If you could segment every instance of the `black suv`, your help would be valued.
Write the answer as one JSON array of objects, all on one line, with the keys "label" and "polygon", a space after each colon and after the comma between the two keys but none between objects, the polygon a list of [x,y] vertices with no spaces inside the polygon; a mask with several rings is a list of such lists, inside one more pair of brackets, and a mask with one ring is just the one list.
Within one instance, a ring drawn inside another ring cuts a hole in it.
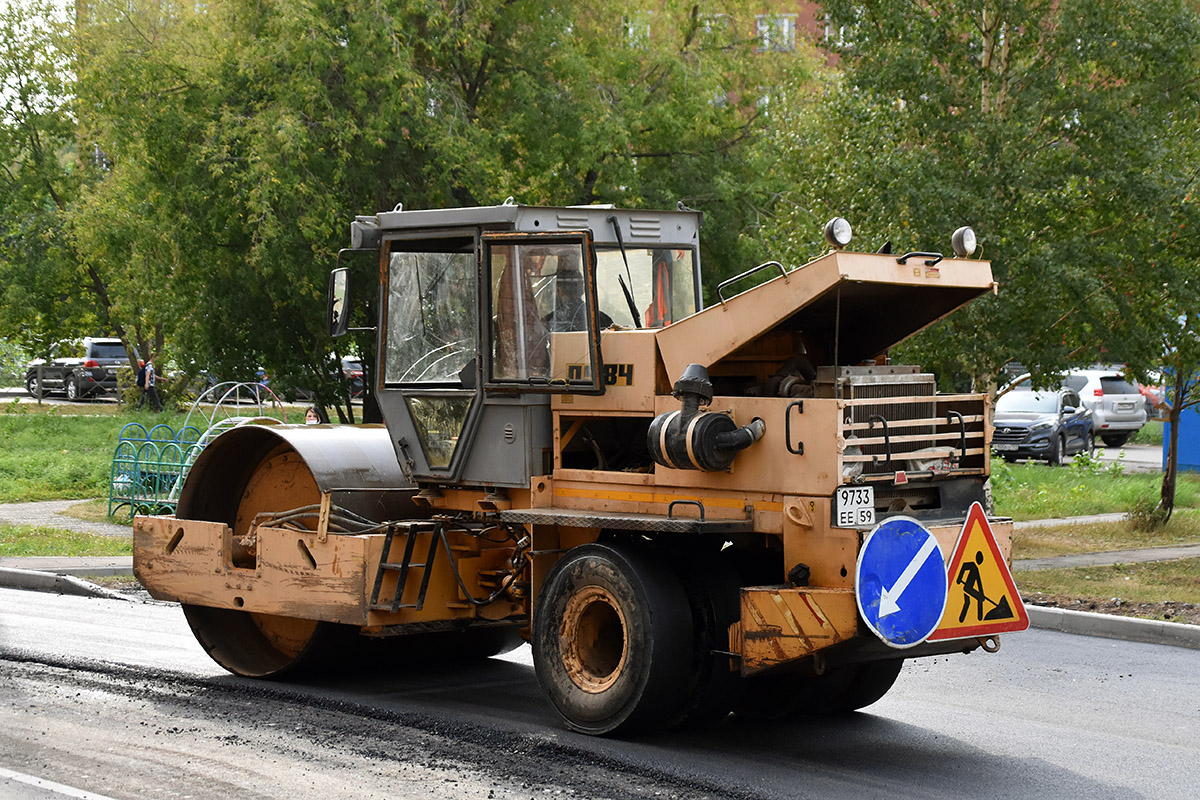
[{"label": "black suv", "polygon": [[28,364],[25,377],[25,388],[30,395],[36,397],[56,392],[65,393],[68,399],[75,400],[117,389],[117,368],[129,364],[127,353],[121,340],[116,338],[89,338],[82,339],[82,355],[76,355],[71,345],[56,347],[49,360],[37,359]]}]

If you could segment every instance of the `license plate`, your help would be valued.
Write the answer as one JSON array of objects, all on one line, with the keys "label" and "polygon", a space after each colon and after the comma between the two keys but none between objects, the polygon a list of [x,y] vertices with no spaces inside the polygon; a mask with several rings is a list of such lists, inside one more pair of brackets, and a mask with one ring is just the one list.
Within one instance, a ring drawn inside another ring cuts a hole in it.
[{"label": "license plate", "polygon": [[1017,444],[1006,443],[1002,443],[996,444],[994,442],[993,446],[997,451],[1006,452],[1011,451],[1015,451],[1019,448]]},{"label": "license plate", "polygon": [[1121,402],[1116,404],[1116,411],[1132,411],[1136,405],[1131,402]]},{"label": "license plate", "polygon": [[844,486],[836,489],[833,500],[833,527],[849,528],[868,527],[875,525],[874,488],[869,486]]}]

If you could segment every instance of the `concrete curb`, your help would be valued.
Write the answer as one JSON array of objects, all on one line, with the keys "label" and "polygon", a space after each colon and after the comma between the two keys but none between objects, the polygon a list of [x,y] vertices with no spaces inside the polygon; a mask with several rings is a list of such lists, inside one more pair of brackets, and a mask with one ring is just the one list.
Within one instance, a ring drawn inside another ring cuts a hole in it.
[{"label": "concrete curb", "polygon": [[0,568],[0,586],[11,588],[71,595],[130,601],[130,597],[69,575],[11,568]]},{"label": "concrete curb", "polygon": [[1200,649],[1200,626],[1082,611],[1076,611],[1050,607],[1026,605],[1032,627],[1074,634]]},{"label": "concrete curb", "polygon": [[0,568],[8,568],[43,572],[80,577],[112,576],[133,577],[132,557],[63,557],[52,556],[48,557],[0,557]]}]

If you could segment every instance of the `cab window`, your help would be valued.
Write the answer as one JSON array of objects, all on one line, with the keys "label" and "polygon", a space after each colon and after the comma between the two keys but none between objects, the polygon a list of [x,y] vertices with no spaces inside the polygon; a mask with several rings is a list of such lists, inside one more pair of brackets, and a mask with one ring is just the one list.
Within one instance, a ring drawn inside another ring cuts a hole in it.
[{"label": "cab window", "polygon": [[477,336],[475,296],[476,262],[472,240],[442,242],[436,251],[403,250],[404,243],[393,243],[388,263],[387,328],[384,381],[391,384],[458,384],[460,373],[475,356]]},{"label": "cab window", "polygon": [[[619,248],[597,251],[597,290],[600,310],[618,325],[628,328],[661,328],[696,312],[695,263],[692,250],[662,247],[640,248],[626,246],[624,258]],[[621,279],[630,287],[638,317],[635,325],[633,313],[621,287]]]},{"label": "cab window", "polygon": [[485,238],[485,262],[489,285],[490,352],[488,382],[494,388],[520,388],[524,391],[588,392],[598,390],[598,329],[613,324],[610,317],[596,308],[590,245],[581,235],[497,235]]}]

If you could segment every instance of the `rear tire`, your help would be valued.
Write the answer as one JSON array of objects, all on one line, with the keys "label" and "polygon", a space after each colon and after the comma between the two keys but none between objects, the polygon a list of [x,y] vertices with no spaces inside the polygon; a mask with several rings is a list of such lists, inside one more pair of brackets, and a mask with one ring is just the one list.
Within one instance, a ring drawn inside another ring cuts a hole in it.
[{"label": "rear tire", "polygon": [[66,380],[66,396],[69,401],[78,401],[82,397],[78,383],[76,378],[71,377]]},{"label": "rear tire", "polygon": [[688,694],[692,660],[693,625],[687,597],[672,569],[646,552],[631,547],[590,544],[571,549],[553,566],[540,592],[533,620],[533,656],[538,680],[556,710],[571,730],[594,735],[664,726],[678,714]]},{"label": "rear tire", "polygon": [[28,394],[35,398],[41,398],[44,394],[42,388],[41,383],[36,374],[31,374],[26,379],[25,387]]},{"label": "rear tire", "polygon": [[1101,437],[1106,447],[1122,447],[1128,440],[1132,434],[1128,433],[1122,433],[1118,434],[1103,434]]},{"label": "rear tire", "polygon": [[713,724],[727,716],[732,709],[740,689],[741,679],[731,663],[729,635],[729,627],[740,618],[740,590],[742,583],[733,565],[716,554],[705,554],[692,559],[679,561],[677,565],[691,607],[694,632],[691,673],[687,698],[672,726],[692,726]]},{"label": "rear tire", "polygon": [[745,679],[744,693],[735,714],[757,720],[779,719],[788,716],[820,716],[850,713],[870,705],[882,698],[895,683],[903,664],[901,659],[837,666],[818,676],[808,677],[785,675]]}]

